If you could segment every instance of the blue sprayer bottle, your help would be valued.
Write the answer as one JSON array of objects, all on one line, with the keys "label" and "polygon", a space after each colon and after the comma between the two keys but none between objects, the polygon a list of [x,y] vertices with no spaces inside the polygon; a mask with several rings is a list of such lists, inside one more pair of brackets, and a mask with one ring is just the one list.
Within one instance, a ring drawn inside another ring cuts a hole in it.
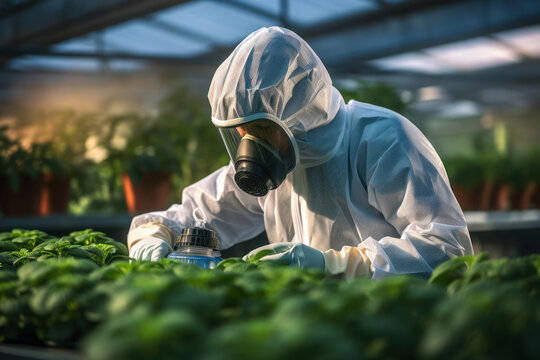
[{"label": "blue sprayer bottle", "polygon": [[215,231],[201,227],[197,227],[190,228],[184,228],[173,247],[174,251],[167,258],[180,261],[184,263],[195,264],[201,267],[212,269],[223,259],[214,255],[219,249],[219,241]]}]

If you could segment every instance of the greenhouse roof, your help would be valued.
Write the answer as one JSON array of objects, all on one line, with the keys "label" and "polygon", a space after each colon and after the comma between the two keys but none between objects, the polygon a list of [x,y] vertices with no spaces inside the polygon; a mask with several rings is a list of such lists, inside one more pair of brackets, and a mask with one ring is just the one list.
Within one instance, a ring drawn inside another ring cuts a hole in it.
[{"label": "greenhouse roof", "polygon": [[[206,63],[219,63],[227,52],[252,31],[264,26],[279,25],[289,27],[305,37],[329,68],[341,68],[353,73],[363,68],[385,71],[410,71],[431,74],[443,74],[478,70],[526,61],[540,56],[540,2],[520,1],[489,1],[361,0],[235,0],[153,1],[154,7],[146,5],[147,10],[119,10],[121,5],[142,7],[147,2],[140,0],[116,0],[93,5],[58,8],[60,1],[48,0],[5,1],[0,11],[0,29],[5,29],[4,36],[0,36],[0,50],[11,59],[3,65],[5,69],[19,70],[42,68],[77,71],[97,71],[103,59],[116,60],[108,63],[108,69],[121,71],[142,69],[147,64],[157,61],[181,64]],[[16,20],[18,28],[23,24],[31,25],[26,33],[12,27]],[[110,16],[110,11],[125,12],[107,21],[99,20]],[[39,15],[53,15],[52,20],[41,21]],[[475,21],[455,21],[455,16]],[[478,7],[485,4],[489,13]],[[476,13],[485,15],[475,19]]]},{"label": "greenhouse roof", "polygon": [[308,41],[335,78],[378,76],[407,78],[417,88],[435,83],[451,88],[459,78],[463,83],[454,90],[458,93],[466,91],[475,96],[474,83],[491,84],[496,88],[510,88],[520,83],[520,96],[536,102],[537,87],[530,87],[531,80],[540,79],[540,1],[520,0],[217,0],[119,0],[75,2],[64,0],[0,0],[0,58],[0,73],[4,76],[3,85],[5,89],[10,77],[39,72],[94,74],[106,72],[119,74],[164,68],[187,74],[196,72],[209,79],[216,68],[243,38],[260,27],[277,25],[290,28]]}]

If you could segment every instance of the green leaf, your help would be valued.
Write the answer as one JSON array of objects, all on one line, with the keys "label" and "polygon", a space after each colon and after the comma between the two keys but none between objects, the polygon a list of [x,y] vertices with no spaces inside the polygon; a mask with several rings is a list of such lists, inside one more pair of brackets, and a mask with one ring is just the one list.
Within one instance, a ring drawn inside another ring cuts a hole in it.
[{"label": "green leaf", "polygon": [[115,248],[114,254],[121,255],[125,255],[125,256],[129,255],[128,249],[127,248],[124,244],[117,241],[110,239],[113,241],[108,243],[109,244],[113,245]]},{"label": "green leaf", "polygon": [[8,241],[3,241],[1,242],[0,243],[0,253],[4,252],[8,252],[17,251],[19,248],[14,244]]},{"label": "green leaf", "polygon": [[68,236],[75,237],[79,235],[84,235],[92,233],[94,231],[91,229],[87,229],[83,230],[72,232]]},{"label": "green leaf", "polygon": [[460,256],[462,257],[456,257],[443,263],[436,268],[433,272],[429,280],[429,283],[447,286],[455,280],[462,279],[467,269],[467,257]]},{"label": "green leaf", "polygon": [[12,243],[17,245],[20,248],[24,247],[25,248],[31,248],[34,246],[30,244],[34,243],[33,242],[33,239],[29,237],[24,236],[20,236],[18,237],[13,239],[12,242]]},{"label": "green leaf", "polygon": [[461,256],[455,257],[439,265],[433,272],[429,280],[429,283],[447,286],[456,280],[461,280],[463,279],[468,268],[472,267],[479,263],[484,262],[487,258],[487,253],[480,253],[475,256]]},{"label": "green leaf", "polygon": [[240,263],[244,263],[244,261],[240,258],[236,257],[232,257],[230,258],[224,259],[223,261],[219,262],[215,269],[217,270],[221,270],[225,269],[230,266],[234,264]]},{"label": "green leaf", "polygon": [[37,261],[31,262],[21,267],[17,272],[21,283],[33,286],[40,284],[45,283],[51,279],[62,274],[87,274],[99,268],[93,261],[82,259],[62,259],[55,258],[42,261]]},{"label": "green leaf", "polygon": [[257,262],[262,258],[266,256],[275,254],[276,253],[274,250],[270,249],[264,249],[266,250],[262,250],[256,253],[254,257],[248,260],[248,262]]},{"label": "green leaf", "polygon": [[66,288],[59,288],[51,285],[35,289],[30,299],[29,304],[32,311],[39,315],[47,315],[56,312],[64,311],[67,303],[75,294],[77,290]]},{"label": "green leaf", "polygon": [[56,238],[52,238],[54,239],[47,240],[34,247],[34,250],[41,251],[45,250],[50,251],[54,250],[55,249],[57,245],[56,244],[60,241]]},{"label": "green leaf", "polygon": [[84,250],[79,247],[73,246],[64,249],[64,253],[72,256],[76,258],[93,260],[91,254]]},{"label": "green leaf", "polygon": [[12,255],[12,253],[8,253],[4,252],[5,253],[0,253],[0,263],[2,266],[9,265],[14,265],[15,261],[17,260],[17,256]]},{"label": "green leaf", "polygon": [[114,255],[109,258],[111,259],[107,259],[108,263],[106,264],[117,262],[126,262],[130,260],[129,256],[125,255]]},{"label": "green leaf", "polygon": [[[0,267],[0,284],[2,284],[6,283],[10,281],[17,280],[18,278],[16,272],[12,271],[2,270]],[[0,293],[1,295],[1,291]]]},{"label": "green leaf", "polygon": [[17,236],[12,233],[14,232],[4,232],[0,233],[0,242],[9,241],[10,241]]},{"label": "green leaf", "polygon": [[242,261],[243,262],[238,262],[231,264],[227,265],[224,269],[225,272],[244,272],[255,269],[258,267],[253,263],[244,262]]},{"label": "green leaf", "polygon": [[104,259],[106,256],[100,248],[96,246],[92,245],[93,246],[81,246],[80,250],[81,249],[89,253],[93,260],[99,265],[103,265],[104,261]]}]

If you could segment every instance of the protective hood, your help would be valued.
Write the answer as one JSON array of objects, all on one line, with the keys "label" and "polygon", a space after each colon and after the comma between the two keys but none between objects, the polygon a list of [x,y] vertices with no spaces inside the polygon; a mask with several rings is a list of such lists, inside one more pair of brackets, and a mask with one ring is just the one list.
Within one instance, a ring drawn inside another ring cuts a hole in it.
[{"label": "protective hood", "polygon": [[217,128],[232,127],[259,119],[265,119],[275,122],[289,136],[297,157],[296,162],[308,167],[325,162],[335,154],[342,138],[345,125],[344,103],[340,94],[332,85],[331,79],[324,65],[307,43],[292,31],[278,27],[270,27],[257,30],[240,43],[234,51],[217,69],[210,87],[208,96],[212,111],[212,121]]}]

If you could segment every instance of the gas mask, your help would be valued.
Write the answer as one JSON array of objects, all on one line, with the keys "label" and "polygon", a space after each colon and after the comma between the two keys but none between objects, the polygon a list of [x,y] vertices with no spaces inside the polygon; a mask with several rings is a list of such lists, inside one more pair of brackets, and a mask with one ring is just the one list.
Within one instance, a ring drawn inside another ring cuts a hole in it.
[{"label": "gas mask", "polygon": [[296,163],[295,153],[289,136],[281,127],[268,120],[258,120],[234,127],[218,128],[235,168],[235,181],[240,189],[254,196],[265,196],[269,191],[277,188],[285,179],[287,175],[294,167]]},{"label": "gas mask", "polygon": [[267,194],[269,190],[275,189],[282,183],[286,176],[288,171],[284,162],[277,151],[264,141],[248,134],[242,138],[237,150],[235,162],[235,181],[242,190],[254,196],[263,196]]}]

